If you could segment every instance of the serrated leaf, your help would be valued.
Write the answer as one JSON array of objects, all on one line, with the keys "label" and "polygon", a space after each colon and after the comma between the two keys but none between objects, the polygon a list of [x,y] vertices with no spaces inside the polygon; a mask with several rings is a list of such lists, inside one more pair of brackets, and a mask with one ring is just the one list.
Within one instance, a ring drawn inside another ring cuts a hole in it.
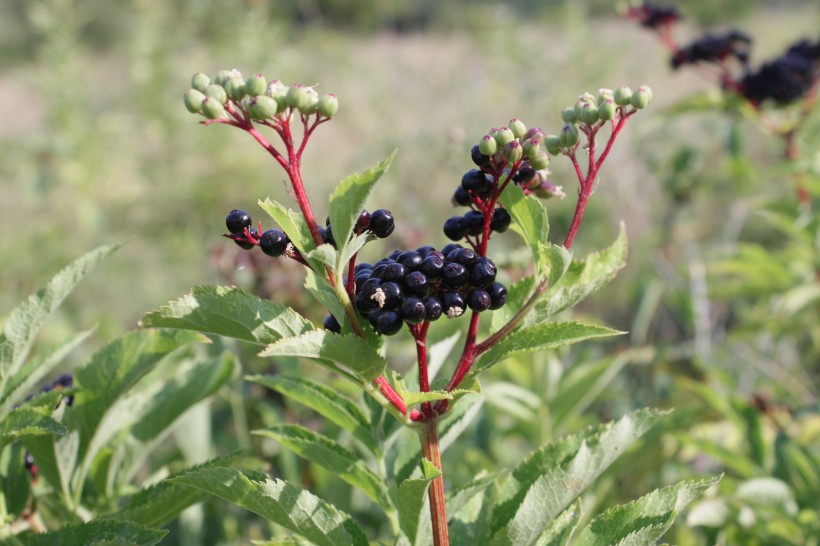
[{"label": "serrated leaf", "polygon": [[404,480],[398,487],[396,506],[398,510],[400,527],[412,544],[416,543],[419,531],[420,523],[423,519],[423,512],[428,487],[431,481],[442,474],[427,458],[421,458],[421,478],[415,478]]},{"label": "serrated leaf", "polygon": [[315,330],[296,337],[286,338],[267,346],[259,355],[264,357],[279,356],[295,356],[333,362],[352,371],[368,383],[383,373],[387,365],[385,359],[366,340],[354,335],[339,335],[323,330]]},{"label": "serrated leaf", "polygon": [[390,167],[398,150],[394,150],[388,157],[370,169],[347,176],[337,186],[330,198],[330,218],[335,240],[340,247],[340,254],[344,254],[357,219],[376,183]]},{"label": "serrated leaf", "polygon": [[259,206],[269,214],[279,225],[281,229],[285,232],[292,243],[300,252],[304,256],[316,247],[308,226],[301,212],[294,211],[289,209],[277,202],[268,198],[264,201],[259,201]]},{"label": "serrated leaf", "polygon": [[285,337],[290,337],[315,329],[312,323],[287,306],[259,298],[235,287],[213,286],[201,286],[193,289],[191,293],[162,307],[145,315],[140,323],[144,327],[170,328],[190,330],[239,339],[245,341],[262,345],[267,345]]},{"label": "serrated leaf", "polygon": [[61,435],[67,432],[67,428],[52,418],[49,411],[37,408],[23,406],[15,409],[4,416],[0,422],[0,448],[10,443],[26,437],[46,435]]},{"label": "serrated leaf", "polygon": [[122,546],[152,546],[159,543],[169,531],[162,529],[154,529],[126,521],[96,520],[85,523],[73,525],[64,525],[59,530],[41,534],[31,534],[25,535],[25,546],[102,546],[107,544]]},{"label": "serrated leaf", "polygon": [[510,213],[514,221],[513,229],[521,235],[531,251],[535,268],[536,277],[540,277],[548,266],[549,258],[544,254],[545,246],[548,242],[549,226],[547,211],[540,200],[534,197],[525,195],[522,189],[517,185],[509,184],[498,200]]},{"label": "serrated leaf", "polygon": [[500,474],[491,474],[479,478],[448,496],[447,506],[448,514],[448,526],[451,544],[483,544],[488,541],[489,527],[491,519],[494,485],[500,478]]},{"label": "serrated leaf", "polygon": [[304,255],[306,260],[313,265],[318,264],[324,267],[314,267],[315,270],[320,271],[325,267],[335,270],[336,269],[338,254],[337,250],[329,244],[325,243],[315,248]]},{"label": "serrated leaf", "polygon": [[537,323],[548,319],[561,311],[571,307],[610,281],[625,264],[627,248],[627,242],[625,229],[622,223],[618,237],[609,247],[601,251],[591,254],[584,260],[574,260],[560,279],[549,287],[528,317],[529,323]]},{"label": "serrated leaf", "polygon": [[304,286],[307,291],[324,307],[342,324],[345,319],[345,314],[344,309],[333,288],[323,277],[310,270],[307,270]]},{"label": "serrated leaf", "polygon": [[284,445],[301,457],[320,465],[347,483],[360,489],[376,503],[385,508],[389,508],[391,504],[383,479],[377,475],[366,466],[360,457],[347,450],[334,440],[298,425],[282,425],[262,430],[254,431],[254,434],[271,438]]},{"label": "serrated leaf", "polygon": [[496,331],[502,328],[525,304],[532,294],[536,284],[536,277],[533,275],[529,275],[515,282],[508,287],[508,298],[504,306],[500,309],[496,310],[491,313],[491,331]]},{"label": "serrated leaf", "polygon": [[498,362],[517,353],[557,348],[589,339],[617,335],[622,333],[605,327],[585,324],[572,321],[566,322],[546,322],[520,328],[515,330],[500,341],[480,357],[474,366],[469,375],[473,376],[487,369]]},{"label": "serrated leaf", "polygon": [[368,418],[353,401],[334,390],[316,382],[300,377],[279,375],[247,376],[246,380],[268,387],[280,393],[286,397],[302,404],[312,409],[328,420],[351,433],[374,453],[379,452],[379,445],[372,433]]},{"label": "serrated leaf", "polygon": [[623,454],[629,446],[657,422],[664,413],[652,410],[640,410],[625,416],[616,422],[590,428],[579,434],[566,437],[533,453],[517,467],[503,485],[499,502],[493,516],[493,545],[526,544],[534,542],[543,533],[547,524],[568,506],[615,460]]},{"label": "serrated leaf", "polygon": [[628,504],[614,507],[593,519],[576,537],[572,544],[579,546],[600,546],[621,545],[626,546],[653,545],[665,534],[683,508],[717,482],[720,477],[706,480],[681,482],[675,485],[654,491]]},{"label": "serrated leaf", "polygon": [[81,280],[100,262],[120,247],[120,244],[100,247],[84,255],[59,272],[42,288],[13,310],[9,315],[0,334],[0,392],[5,400],[8,394],[6,382],[22,368],[37,335],[47,319]]},{"label": "serrated leaf", "polygon": [[[114,513],[103,517],[124,521],[130,521],[148,526],[164,526],[173,520],[186,508],[200,502],[206,497],[207,493],[199,489],[188,487],[170,482],[168,478],[129,497],[126,507]],[[199,469],[228,466],[237,459],[235,455],[212,460],[197,466],[179,471],[177,475]]]},{"label": "serrated leaf", "polygon": [[231,468],[210,468],[187,472],[168,481],[197,488],[234,503],[298,534],[320,546],[337,546],[342,544],[353,546],[368,546],[368,539],[360,527],[350,516],[305,490],[278,479],[273,479],[263,473]]},{"label": "serrated leaf", "polygon": [[564,546],[568,544],[570,538],[575,531],[580,520],[582,510],[580,498],[578,499],[551,522],[548,528],[544,531],[536,542],[536,546]]}]

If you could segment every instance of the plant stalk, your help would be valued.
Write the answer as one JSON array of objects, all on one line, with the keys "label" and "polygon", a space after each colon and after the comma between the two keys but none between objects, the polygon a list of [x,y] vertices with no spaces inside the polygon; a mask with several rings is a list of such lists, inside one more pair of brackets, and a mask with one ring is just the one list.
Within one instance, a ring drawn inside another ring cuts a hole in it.
[{"label": "plant stalk", "polygon": [[[434,546],[449,546],[443,475],[443,473],[430,482],[428,493],[433,534]],[[440,471],[442,470],[439,442],[438,427],[438,418],[437,414],[432,414],[424,420],[424,426],[421,431],[420,436],[423,455]]]}]

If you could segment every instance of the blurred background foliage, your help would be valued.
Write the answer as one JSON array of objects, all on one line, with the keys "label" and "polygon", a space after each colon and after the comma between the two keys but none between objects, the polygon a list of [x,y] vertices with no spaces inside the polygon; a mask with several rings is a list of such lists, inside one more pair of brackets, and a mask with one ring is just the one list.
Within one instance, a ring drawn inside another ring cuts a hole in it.
[{"label": "blurred background foliage", "polygon": [[[198,127],[181,102],[192,73],[234,67],[291,83],[313,84],[340,97],[340,114],[316,133],[302,163],[309,194],[320,218],[328,212],[325,197],[342,176],[369,166],[399,147],[398,159],[369,204],[393,210],[399,227],[382,249],[446,242],[438,227],[451,213],[450,196],[462,173],[471,167],[468,151],[483,133],[515,116],[550,133],[560,129],[560,111],[584,91],[647,83],[656,91],[651,113],[631,122],[609,159],[573,251],[580,257],[615,240],[619,223],[625,220],[630,242],[629,264],[613,283],[573,312],[630,333],[609,343],[588,343],[568,351],[522,358],[498,367],[479,424],[449,452],[452,486],[495,464],[510,464],[550,438],[645,405],[677,408],[663,434],[659,431],[603,478],[590,504],[635,497],[653,488],[693,474],[729,474],[711,500],[725,502],[725,521],[693,531],[681,526],[670,542],[694,545],[705,538],[748,544],[797,544],[819,525],[810,500],[818,495],[819,256],[820,128],[816,108],[801,132],[801,160],[784,162],[782,142],[762,129],[760,122],[723,103],[714,84],[695,71],[673,72],[655,36],[622,19],[605,0],[477,2],[296,0],[192,1],[8,0],[0,4],[0,179],[4,188],[0,206],[3,314],[68,262],[97,245],[127,240],[128,244],[71,297],[41,341],[44,345],[97,322],[96,346],[132,328],[143,313],[204,283],[232,283],[293,305],[320,320],[300,291],[299,267],[244,252],[220,237],[228,210],[242,207],[269,226],[256,201],[267,196],[288,202],[283,173],[246,135],[225,127]],[[802,37],[818,38],[820,9],[811,1],[691,0],[677,3],[687,17],[681,35],[695,36],[703,26],[743,28],[756,39],[751,63],[758,64]],[[293,418],[319,426],[307,415],[251,387],[244,402],[229,392],[213,408],[214,451],[222,454],[251,441],[232,420],[247,418],[251,428]],[[748,526],[737,523],[754,503],[736,493],[745,481],[766,477],[786,483],[792,503]],[[344,509],[345,485],[264,442],[259,452],[274,459],[278,473],[298,481],[301,476]],[[575,204],[571,198],[549,202],[553,242],[561,242]],[[515,234],[492,240],[498,263],[515,263]],[[576,182],[566,163],[556,158],[552,180],[573,196]],[[244,353],[244,369],[251,374],[270,365]],[[761,530],[754,525],[784,519],[804,526]],[[214,536],[236,533],[236,522],[227,516]],[[800,205],[793,190],[798,177],[811,197]],[[458,329],[453,323],[430,334],[441,340]],[[95,345],[74,356],[80,362]]]}]

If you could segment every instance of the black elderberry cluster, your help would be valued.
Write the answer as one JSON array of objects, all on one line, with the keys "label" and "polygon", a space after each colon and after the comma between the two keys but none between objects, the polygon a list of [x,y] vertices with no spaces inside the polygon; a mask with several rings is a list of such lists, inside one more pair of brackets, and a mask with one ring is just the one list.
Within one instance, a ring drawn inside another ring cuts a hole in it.
[{"label": "black elderberry cluster", "polygon": [[[237,245],[246,250],[249,250],[258,245],[264,253],[273,257],[279,257],[286,253],[290,244],[290,240],[286,234],[280,230],[272,229],[265,231],[260,235],[258,230],[252,227],[252,220],[249,214],[243,210],[233,209],[227,216],[225,220],[226,226],[230,234],[224,236],[233,240]],[[354,234],[369,232],[377,238],[387,238],[393,231],[396,225],[392,214],[389,210],[379,209],[371,213],[365,210],[360,213],[354,228]],[[318,227],[323,242],[336,246],[329,217],[325,227]],[[296,252],[293,248],[291,252]]]},{"label": "black elderberry cluster", "polygon": [[644,27],[652,29],[659,29],[670,26],[683,18],[680,13],[674,6],[656,5],[646,2],[640,6],[630,7],[627,13],[628,17],[635,19]]},{"label": "black elderberry cluster", "polygon": [[767,100],[782,104],[792,102],[806,95],[815,84],[820,76],[820,41],[814,42],[803,40],[790,47],[784,55],[764,64],[755,72],[747,73],[740,81],[740,91],[746,99],[755,104],[759,104]]},{"label": "black elderberry cluster", "polygon": [[[461,183],[457,188],[452,199],[454,205],[472,207],[476,198],[481,199],[486,198],[493,189],[494,182],[493,176],[478,169],[472,169],[463,175]],[[462,216],[454,216],[449,218],[444,222],[443,231],[448,238],[454,241],[462,240],[467,236],[477,236],[482,234],[485,220],[484,213],[472,208]],[[490,231],[503,232],[507,230],[511,222],[511,215],[504,209],[499,207],[493,210],[490,222]]]},{"label": "black elderberry cluster", "polygon": [[[406,251],[397,250],[387,257],[372,263],[360,263],[354,268],[355,280],[355,308],[363,317],[367,318],[377,333],[388,335],[395,335],[405,323],[412,325],[427,321],[434,321],[443,316],[455,318],[464,314],[468,308],[477,312],[499,309],[506,303],[507,291],[503,284],[496,282],[496,267],[491,259],[477,255],[475,251],[457,244],[448,244],[439,251],[429,245]],[[340,328],[338,323],[331,315],[325,322],[325,329],[338,332]]]},{"label": "black elderberry cluster", "polygon": [[735,58],[744,66],[748,63],[750,46],[752,41],[748,35],[738,30],[731,30],[723,34],[705,34],[693,42],[675,52],[671,59],[671,65],[675,70],[685,65],[704,62],[719,63],[731,58]]}]

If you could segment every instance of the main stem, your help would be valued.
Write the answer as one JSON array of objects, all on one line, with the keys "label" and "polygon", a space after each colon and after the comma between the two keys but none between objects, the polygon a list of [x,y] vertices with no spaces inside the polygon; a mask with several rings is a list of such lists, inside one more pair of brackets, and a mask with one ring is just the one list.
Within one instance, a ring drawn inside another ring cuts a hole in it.
[{"label": "main stem", "polygon": [[[449,540],[445,500],[443,473],[430,482],[428,493],[432,523],[434,546],[449,546]],[[438,415],[432,413],[424,419],[424,426],[420,432],[420,436],[423,456],[431,462],[438,470],[442,472],[438,430]]]}]

